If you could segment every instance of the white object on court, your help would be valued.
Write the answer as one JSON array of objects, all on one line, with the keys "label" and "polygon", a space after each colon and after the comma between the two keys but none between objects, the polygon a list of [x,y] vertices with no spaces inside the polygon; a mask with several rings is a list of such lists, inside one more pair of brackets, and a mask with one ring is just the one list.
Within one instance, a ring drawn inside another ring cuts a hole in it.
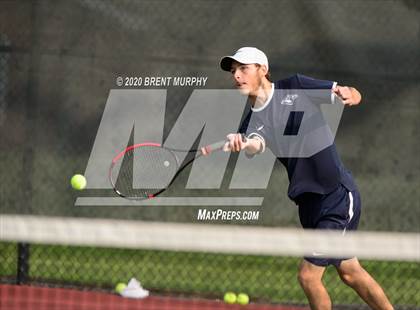
[{"label": "white object on court", "polygon": [[122,296],[128,298],[135,298],[140,299],[145,298],[149,296],[149,291],[143,288],[138,280],[134,278],[131,278],[131,279],[128,283],[127,287],[119,294]]}]

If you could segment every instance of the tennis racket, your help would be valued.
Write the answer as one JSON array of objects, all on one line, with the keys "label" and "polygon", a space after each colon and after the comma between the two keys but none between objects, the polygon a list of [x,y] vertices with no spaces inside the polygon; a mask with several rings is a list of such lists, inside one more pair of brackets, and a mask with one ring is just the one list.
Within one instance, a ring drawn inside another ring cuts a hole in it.
[{"label": "tennis racket", "polygon": [[[121,197],[132,200],[141,200],[153,198],[164,192],[174,181],[179,174],[189,165],[195,160],[210,153],[223,150],[224,146],[227,141],[223,140],[199,149],[189,150],[181,150],[162,146],[161,144],[149,142],[131,145],[114,157],[111,163],[109,171],[109,180],[115,193]],[[197,155],[182,165],[177,155],[180,153],[194,153]],[[245,143],[246,139],[243,134],[242,139]]]}]

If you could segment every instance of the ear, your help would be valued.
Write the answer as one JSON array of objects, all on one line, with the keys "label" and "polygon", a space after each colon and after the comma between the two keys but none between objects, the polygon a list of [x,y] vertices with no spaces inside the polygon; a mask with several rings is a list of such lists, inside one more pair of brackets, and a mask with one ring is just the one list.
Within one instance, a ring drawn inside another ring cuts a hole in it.
[{"label": "ear", "polygon": [[267,66],[265,65],[260,65],[260,69],[263,74],[264,77],[268,72]]}]

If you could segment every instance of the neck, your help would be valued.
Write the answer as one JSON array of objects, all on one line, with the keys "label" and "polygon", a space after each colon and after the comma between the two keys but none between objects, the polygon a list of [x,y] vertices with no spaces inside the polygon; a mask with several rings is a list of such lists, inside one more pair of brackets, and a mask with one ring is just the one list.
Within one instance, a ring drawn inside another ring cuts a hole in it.
[{"label": "neck", "polygon": [[264,105],[264,104],[267,100],[271,91],[272,86],[270,81],[264,78],[259,87],[256,91],[249,95],[249,99],[251,104],[253,108],[258,108]]}]

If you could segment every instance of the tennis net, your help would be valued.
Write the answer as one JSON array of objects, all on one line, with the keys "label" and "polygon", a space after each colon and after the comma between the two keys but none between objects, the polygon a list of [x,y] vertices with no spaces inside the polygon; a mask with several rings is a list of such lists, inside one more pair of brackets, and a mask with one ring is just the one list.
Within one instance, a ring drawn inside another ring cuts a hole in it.
[{"label": "tennis net", "polygon": [[[0,237],[0,293],[1,309],[233,309],[240,305],[229,305],[223,302],[223,294],[228,291],[248,293],[251,302],[246,309],[307,309],[307,302],[296,278],[300,257],[320,254],[330,257],[358,257],[363,265],[379,282],[397,309],[420,309],[420,267],[420,233],[394,233],[374,232],[342,233],[266,227],[223,225],[166,223],[78,218],[65,218],[15,215],[2,215]],[[337,309],[364,309],[363,303],[351,289],[342,284],[333,267],[327,269],[323,280]],[[126,283],[132,278],[139,280],[143,288],[150,292],[149,296],[140,299],[122,297],[113,290],[118,281]]]}]

